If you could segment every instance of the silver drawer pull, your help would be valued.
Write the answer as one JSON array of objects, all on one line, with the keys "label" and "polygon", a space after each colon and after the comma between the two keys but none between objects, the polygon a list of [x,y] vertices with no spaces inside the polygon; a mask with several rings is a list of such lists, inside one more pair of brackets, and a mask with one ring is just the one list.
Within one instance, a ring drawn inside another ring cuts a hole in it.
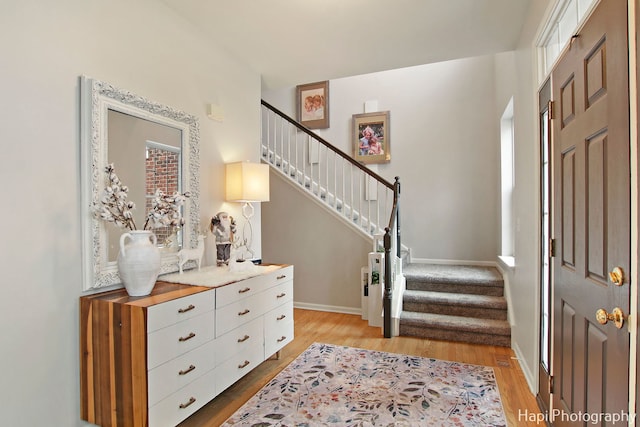
[{"label": "silver drawer pull", "polygon": [[246,309],[240,312],[238,312],[238,315],[241,316],[245,315],[251,312],[250,311],[249,309],[248,309]]},{"label": "silver drawer pull", "polygon": [[195,337],[196,335],[195,333],[191,332],[188,336],[179,338],[179,342],[184,342],[189,340]]},{"label": "silver drawer pull", "polygon": [[191,303],[188,307],[184,308],[180,308],[178,311],[178,313],[182,314],[192,310],[195,309],[195,306],[192,304]]},{"label": "silver drawer pull", "polygon": [[238,290],[238,293],[242,294],[243,293],[249,292],[252,289],[248,287]]},{"label": "silver drawer pull", "polygon": [[244,337],[238,339],[237,342],[240,343],[244,342],[250,338],[250,336],[246,335],[244,335]]},{"label": "silver drawer pull", "polygon": [[287,316],[283,314],[279,316],[278,316],[276,320],[280,321],[281,320],[285,319],[286,317]]},{"label": "silver drawer pull", "polygon": [[251,363],[247,360],[245,360],[242,364],[238,365],[239,370],[240,369],[244,368],[250,364]]},{"label": "silver drawer pull", "polygon": [[286,278],[286,275],[279,275],[281,276],[277,276],[277,280],[280,280]]},{"label": "silver drawer pull", "polygon": [[180,410],[181,409],[184,409],[191,405],[192,404],[196,402],[196,399],[193,397],[191,397],[187,403],[183,403],[179,405]]},{"label": "silver drawer pull", "polygon": [[277,342],[281,342],[287,339],[286,336],[281,336],[278,340],[277,338]]},{"label": "silver drawer pull", "polygon": [[276,296],[278,299],[286,296],[286,293],[282,292],[284,293],[279,294]]},{"label": "silver drawer pull", "polygon": [[186,370],[180,370],[178,374],[182,376],[187,374],[192,371],[196,368],[194,365],[190,365]]}]

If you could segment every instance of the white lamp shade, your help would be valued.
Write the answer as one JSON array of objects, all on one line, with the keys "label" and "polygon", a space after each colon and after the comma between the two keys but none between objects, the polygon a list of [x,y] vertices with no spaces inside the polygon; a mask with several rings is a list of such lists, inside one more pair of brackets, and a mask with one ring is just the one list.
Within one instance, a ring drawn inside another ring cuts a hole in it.
[{"label": "white lamp shade", "polygon": [[252,163],[248,162],[238,162],[225,165],[226,192],[225,197],[226,201],[237,202],[262,202],[269,201],[269,168],[268,164]]}]

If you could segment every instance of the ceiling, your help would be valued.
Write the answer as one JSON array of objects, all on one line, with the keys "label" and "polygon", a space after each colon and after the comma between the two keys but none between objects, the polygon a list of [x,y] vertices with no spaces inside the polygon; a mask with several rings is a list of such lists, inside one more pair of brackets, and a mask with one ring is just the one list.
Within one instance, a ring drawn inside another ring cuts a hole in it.
[{"label": "ceiling", "polygon": [[160,0],[197,27],[215,44],[223,48],[261,74],[264,89],[273,89],[301,84],[460,58],[491,54],[515,49],[530,2],[534,0],[265,0]]}]

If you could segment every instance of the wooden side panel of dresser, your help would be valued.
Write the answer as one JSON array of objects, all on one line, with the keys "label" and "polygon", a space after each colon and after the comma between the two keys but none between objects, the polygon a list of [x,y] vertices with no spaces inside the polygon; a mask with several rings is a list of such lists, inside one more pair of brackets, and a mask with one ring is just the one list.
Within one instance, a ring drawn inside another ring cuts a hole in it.
[{"label": "wooden side panel of dresser", "polygon": [[148,421],[146,331],[146,308],[152,305],[211,289],[200,287],[162,283],[158,282],[150,296],[133,298],[129,297],[123,289],[87,296],[80,298],[80,343],[81,419],[105,427],[147,427]]},{"label": "wooden side panel of dresser", "polygon": [[146,337],[140,333],[146,331],[143,308],[130,306],[125,304],[113,304],[105,301],[88,299],[81,302],[82,354],[81,382],[83,399],[81,409],[82,418],[90,422],[104,426],[147,426],[146,366],[143,364],[146,359]]}]

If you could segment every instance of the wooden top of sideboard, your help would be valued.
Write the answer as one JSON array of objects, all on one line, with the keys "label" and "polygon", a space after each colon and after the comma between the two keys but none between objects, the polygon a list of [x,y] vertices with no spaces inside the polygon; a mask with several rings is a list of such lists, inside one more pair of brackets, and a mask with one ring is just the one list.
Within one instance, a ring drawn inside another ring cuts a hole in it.
[{"label": "wooden top of sideboard", "polygon": [[[79,297],[82,300],[95,300],[141,307],[148,307],[175,299],[214,289],[216,289],[211,287],[173,283],[159,280],[149,295],[134,297],[128,295],[127,291],[123,288],[93,294]],[[289,266],[285,264],[262,264],[265,265],[276,265],[282,268]],[[217,287],[229,285],[237,281],[231,281]]]}]

